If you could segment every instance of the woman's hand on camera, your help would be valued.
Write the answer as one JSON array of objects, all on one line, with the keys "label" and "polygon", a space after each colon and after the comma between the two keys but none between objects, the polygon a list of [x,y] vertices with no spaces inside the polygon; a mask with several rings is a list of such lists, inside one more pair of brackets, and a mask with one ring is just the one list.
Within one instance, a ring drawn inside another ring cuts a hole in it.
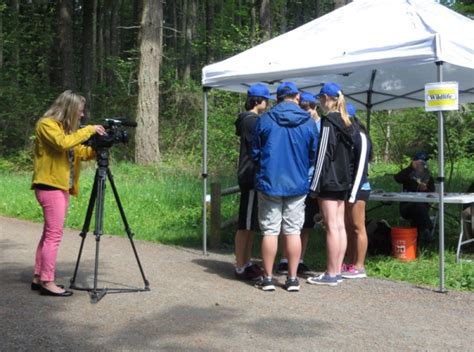
[{"label": "woman's hand on camera", "polygon": [[105,128],[101,125],[93,125],[93,127],[94,127],[97,134],[101,135],[105,135],[106,133]]}]

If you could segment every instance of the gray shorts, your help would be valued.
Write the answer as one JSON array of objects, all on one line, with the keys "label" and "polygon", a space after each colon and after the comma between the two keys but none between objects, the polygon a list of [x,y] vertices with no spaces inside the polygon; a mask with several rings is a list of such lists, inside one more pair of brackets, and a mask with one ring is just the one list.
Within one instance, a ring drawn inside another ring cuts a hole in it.
[{"label": "gray shorts", "polygon": [[289,197],[271,196],[258,192],[258,214],[260,226],[263,235],[273,235],[278,236],[280,232],[286,235],[289,234],[296,235],[300,234],[302,228],[304,223],[305,215],[305,201],[306,195]]}]

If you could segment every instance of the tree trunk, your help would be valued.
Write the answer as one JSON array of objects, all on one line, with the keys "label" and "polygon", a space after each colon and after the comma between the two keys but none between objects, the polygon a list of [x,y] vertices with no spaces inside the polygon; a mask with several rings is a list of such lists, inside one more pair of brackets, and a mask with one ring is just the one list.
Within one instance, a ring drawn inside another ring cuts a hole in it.
[{"label": "tree trunk", "polygon": [[[179,26],[178,5],[177,1],[173,1],[172,4],[172,18],[173,30],[174,28],[172,35],[172,46],[174,50],[174,55],[178,55],[179,51]],[[179,64],[177,61],[174,67],[174,71],[175,79],[178,80],[179,78]]]},{"label": "tree trunk", "polygon": [[271,35],[271,23],[270,4],[270,0],[262,0],[261,2],[259,15],[260,21],[260,38],[262,42],[267,40],[270,39]]},{"label": "tree trunk", "polygon": [[197,9],[197,5],[196,0],[188,0],[189,2],[187,7],[188,11],[187,14],[186,27],[186,31],[184,55],[185,65],[184,64],[183,80],[188,82],[191,78],[191,65],[193,61],[194,57],[194,51],[192,45],[193,41],[196,36],[196,25]]},{"label": "tree trunk", "polygon": [[[384,154],[383,158],[384,162],[389,162],[391,158],[390,152],[391,132],[391,126],[389,121],[387,124],[386,130],[385,141]],[[390,118],[390,112],[389,110],[388,115]]]},{"label": "tree trunk", "polygon": [[251,4],[251,34],[251,46],[254,46],[256,41],[256,36],[257,28],[256,30],[257,25],[256,21],[256,4],[255,0],[250,0]]},{"label": "tree trunk", "polygon": [[113,5],[113,0],[104,0],[103,13],[103,26],[102,33],[103,31],[104,52],[104,56],[106,60],[111,54],[111,32],[110,34],[111,26],[111,13],[110,9]]},{"label": "tree trunk", "polygon": [[215,14],[214,9],[215,9],[214,4],[214,0],[206,0],[206,43],[207,41],[206,50],[206,63],[209,64],[214,62],[214,47],[212,41],[214,29],[214,18]]},{"label": "tree trunk", "polygon": [[59,6],[59,18],[58,25],[60,54],[61,56],[62,78],[62,85],[63,89],[76,89],[76,84],[74,68],[73,27],[73,13],[71,0],[61,0]]},{"label": "tree trunk", "polygon": [[237,0],[237,16],[235,25],[240,29],[241,27],[242,29],[242,0]]},{"label": "tree trunk", "polygon": [[139,25],[141,21],[142,14],[143,8],[143,1],[141,0],[133,0],[133,23]]},{"label": "tree trunk", "polygon": [[95,31],[96,20],[97,0],[83,0],[83,31],[82,35],[83,41],[82,66],[82,90],[91,108],[92,100],[92,92],[94,79],[93,74],[94,74],[95,54],[95,39],[96,29]]},{"label": "tree trunk", "polygon": [[143,11],[141,24],[140,43],[140,62],[138,82],[139,87],[137,117],[137,128],[135,138],[135,158],[137,163],[141,165],[149,165],[159,163],[160,159],[159,140],[159,76],[160,70],[162,34],[163,10],[162,0],[143,0]]},{"label": "tree trunk", "polygon": [[351,1],[343,0],[334,0],[334,9],[337,9],[346,5],[346,4],[350,2]]},{"label": "tree trunk", "polygon": [[121,0],[116,0],[112,2],[110,18],[110,54],[113,56],[118,56],[120,51],[120,33],[118,28],[120,24],[120,15],[119,11],[121,6]]},{"label": "tree trunk", "polygon": [[321,0],[315,0],[315,17],[317,18],[321,16]]},{"label": "tree trunk", "polygon": [[287,29],[287,14],[288,10],[287,6],[287,2],[288,1],[284,0],[281,6],[280,13],[280,32],[281,34],[286,33]]},{"label": "tree trunk", "polygon": [[103,1],[100,1],[98,7],[97,20],[98,24],[97,29],[97,48],[96,52],[97,54],[96,79],[97,83],[102,84],[104,81],[105,59],[105,48],[104,37],[105,33],[104,32],[106,11],[105,6]]},{"label": "tree trunk", "polygon": [[10,8],[12,13],[13,25],[13,29],[11,37],[11,40],[13,44],[12,53],[12,70],[10,70],[12,73],[12,82],[16,87],[18,84],[18,71],[20,67],[20,55],[19,36],[18,34],[20,30],[19,25],[19,0],[11,0],[10,4]]},{"label": "tree trunk", "polygon": [[3,44],[4,46],[3,37],[3,24],[2,11],[0,11],[0,69],[4,68],[3,67]]}]

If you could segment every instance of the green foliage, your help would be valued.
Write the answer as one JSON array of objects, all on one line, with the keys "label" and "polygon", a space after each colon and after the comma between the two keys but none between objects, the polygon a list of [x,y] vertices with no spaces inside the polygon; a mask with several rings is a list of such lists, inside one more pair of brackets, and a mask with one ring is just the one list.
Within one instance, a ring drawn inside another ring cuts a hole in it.
[{"label": "green foliage", "polygon": [[[438,151],[438,116],[434,113],[427,113],[421,108],[374,112],[371,119],[371,136],[374,146],[375,161],[388,160],[393,161],[401,165],[418,150],[424,150],[430,153],[433,159],[436,159]],[[471,104],[466,104],[458,111],[445,113],[445,157],[448,162],[473,156],[474,130],[474,112]]]},{"label": "green foliage", "polygon": [[[202,182],[199,169],[174,159],[163,163],[158,167],[140,167],[130,163],[111,163],[111,171],[130,226],[135,235],[135,238],[168,244],[197,247],[201,246],[202,234]],[[370,276],[410,282],[416,284],[436,287],[438,283],[438,262],[437,247],[433,246],[421,250],[416,261],[405,263],[393,258],[379,256],[367,258],[366,267]],[[42,212],[30,188],[31,172],[13,171],[16,167],[13,163],[0,158],[0,214],[41,222]],[[474,262],[463,261],[460,265],[455,263],[455,248],[457,241],[459,219],[448,214],[457,214],[457,208],[448,205],[446,220],[446,285],[447,289],[474,290]],[[81,178],[81,194],[77,197],[71,197],[66,226],[79,230],[82,228],[88,204],[95,171],[95,162],[84,163]],[[125,236],[124,227],[110,187],[107,184],[104,213],[104,233]],[[305,261],[318,272],[325,269],[325,237],[323,229],[318,229],[311,235]],[[399,170],[398,166],[387,164],[375,164],[370,171],[373,189],[397,190],[397,184],[393,181],[392,174]],[[457,187],[451,191],[463,191],[466,184],[474,178],[474,161],[467,159],[455,165],[454,183]],[[392,226],[399,221],[398,206],[392,205],[368,212],[367,217],[371,219],[387,219]],[[222,210],[222,218],[227,219],[236,215],[238,207],[238,195],[223,197]],[[235,185],[234,171],[227,170],[227,175],[221,174],[219,178],[223,188]],[[233,238],[236,228],[231,226],[224,231],[224,245],[233,249]],[[259,257],[259,237],[256,237],[254,252]],[[369,203],[369,209],[375,204]],[[95,228],[92,222],[90,229]]]},{"label": "green foliage", "polygon": [[[184,169],[178,170],[172,165],[163,164],[159,167],[141,168],[129,163],[120,163],[111,167],[115,183],[129,223],[137,238],[170,244],[198,246],[200,242],[202,208],[201,181],[196,170]],[[6,171],[2,169],[9,166],[0,158],[0,213],[6,215],[37,221],[42,221],[42,212],[30,188],[31,180],[31,173]],[[77,197],[71,197],[66,226],[78,229],[82,228],[92,187],[95,170],[93,162],[85,165],[81,178],[81,194]],[[111,188],[107,184],[105,202],[104,233],[125,236],[124,227]],[[94,228],[93,222],[90,228]]]},{"label": "green foliage", "polygon": [[[439,265],[435,265],[439,262],[439,255],[428,250],[421,250],[418,255],[416,261],[406,262],[402,262],[392,258],[379,256],[368,259],[366,268],[369,275],[382,278],[387,278],[392,280],[407,281],[415,284],[436,287],[439,285]],[[459,264],[456,263],[455,253],[452,251],[447,251],[445,258],[445,283],[447,287],[459,290],[474,290],[474,263],[470,262],[463,262]]]}]

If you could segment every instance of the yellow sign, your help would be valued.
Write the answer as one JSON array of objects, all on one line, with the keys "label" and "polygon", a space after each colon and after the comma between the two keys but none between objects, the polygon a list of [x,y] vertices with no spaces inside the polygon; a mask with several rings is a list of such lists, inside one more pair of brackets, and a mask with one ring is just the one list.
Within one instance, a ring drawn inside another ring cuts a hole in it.
[{"label": "yellow sign", "polygon": [[437,83],[429,83],[425,85],[425,111],[437,111],[458,110],[459,101],[458,88],[458,82],[439,82]]}]

